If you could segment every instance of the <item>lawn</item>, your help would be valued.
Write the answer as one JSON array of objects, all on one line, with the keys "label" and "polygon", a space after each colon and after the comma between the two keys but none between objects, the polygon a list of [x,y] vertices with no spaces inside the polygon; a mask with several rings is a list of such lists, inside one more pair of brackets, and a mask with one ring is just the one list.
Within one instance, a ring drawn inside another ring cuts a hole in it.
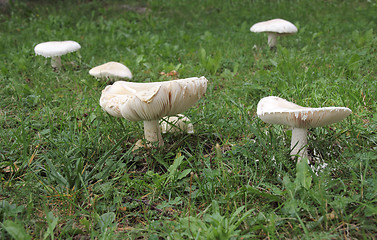
[{"label": "lawn", "polygon": [[[343,1],[339,0],[245,1],[175,1],[171,0],[117,1],[82,0],[74,1],[24,1],[18,0],[0,9],[0,175],[1,179],[0,202],[0,239],[175,239],[375,239],[377,232],[377,67],[377,1]],[[113,117],[101,109],[99,102],[102,90],[114,81],[95,78],[88,73],[91,68],[109,61],[121,62],[133,72],[132,82],[154,82],[205,76],[208,80],[206,95],[184,113],[191,119],[196,133],[163,133],[164,147],[153,146],[132,151],[135,143],[144,137],[143,123]],[[309,163],[290,158],[290,143],[292,132],[289,127],[265,123],[256,115],[258,100],[268,96],[278,96],[302,106],[319,107],[349,107],[353,113],[342,121],[328,126],[309,129],[308,142]],[[280,37],[275,51],[269,50],[266,34],[249,32],[254,23],[274,18],[287,19],[298,27],[298,34]],[[50,59],[35,55],[34,48],[39,42],[73,40],[81,44],[81,50],[62,56],[62,69],[52,69]]]}]

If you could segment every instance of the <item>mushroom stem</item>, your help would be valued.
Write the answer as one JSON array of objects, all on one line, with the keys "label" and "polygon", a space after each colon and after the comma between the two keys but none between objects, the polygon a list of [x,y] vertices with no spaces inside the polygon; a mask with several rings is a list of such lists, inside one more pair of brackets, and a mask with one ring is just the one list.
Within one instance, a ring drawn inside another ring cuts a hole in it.
[{"label": "mushroom stem", "polygon": [[59,56],[55,56],[51,57],[51,66],[54,68],[60,68],[61,66],[61,57]]},{"label": "mushroom stem", "polygon": [[270,48],[270,49],[274,49],[276,47],[277,43],[277,34],[273,33],[268,33],[268,44]]},{"label": "mushroom stem", "polygon": [[300,160],[304,158],[308,158],[307,149],[307,129],[303,128],[293,128],[292,132],[291,147],[291,155],[293,159],[295,155],[298,155],[298,162],[300,162]]},{"label": "mushroom stem", "polygon": [[163,146],[164,143],[161,134],[161,132],[158,120],[154,120],[150,121],[144,121],[144,130],[145,138],[147,141],[152,143],[157,142],[159,143],[159,146]]}]

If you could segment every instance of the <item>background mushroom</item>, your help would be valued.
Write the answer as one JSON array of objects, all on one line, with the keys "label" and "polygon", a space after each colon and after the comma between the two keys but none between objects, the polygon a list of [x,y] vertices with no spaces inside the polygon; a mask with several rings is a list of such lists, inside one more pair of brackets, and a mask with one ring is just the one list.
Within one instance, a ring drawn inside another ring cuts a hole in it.
[{"label": "background mushroom", "polygon": [[264,32],[268,34],[268,44],[270,48],[270,49],[274,49],[276,47],[277,41],[277,36],[291,35],[297,33],[297,29],[295,25],[288,21],[281,19],[273,19],[271,20],[257,23],[253,25],[250,29],[251,32],[255,32],[257,33]]},{"label": "background mushroom", "polygon": [[113,84],[106,87],[102,92],[100,100],[100,106],[111,115],[117,117],[123,117],[128,120],[133,121],[144,121],[144,131],[145,139],[150,142],[158,142],[161,147],[163,144],[159,123],[159,120],[165,116],[172,116],[183,112],[189,108],[201,98],[205,94],[207,86],[207,79],[204,77],[194,77],[185,79],[173,80],[164,82],[144,83],[137,83],[122,81],[118,81]]},{"label": "background mushroom", "polygon": [[160,122],[160,126],[162,131],[162,133],[173,132],[178,132],[185,131],[189,134],[193,134],[194,132],[193,125],[190,120],[189,118],[182,114],[177,114],[177,116],[164,117]]},{"label": "background mushroom", "polygon": [[272,124],[280,124],[292,127],[291,151],[291,155],[294,156],[298,155],[298,162],[303,158],[308,158],[307,149],[307,130],[310,128],[320,127],[341,121],[353,112],[349,108],[343,107],[329,107],[317,108],[303,107],[278,97],[270,96],[261,99],[258,104],[257,109],[257,115],[264,122]]},{"label": "background mushroom", "polygon": [[121,79],[128,78],[128,79],[132,79],[132,74],[129,68],[122,64],[117,62],[109,62],[95,67],[90,70],[89,73],[91,75],[98,78]]},{"label": "background mushroom", "polygon": [[49,41],[51,42],[47,42],[41,43],[35,46],[34,50],[36,54],[37,55],[41,55],[45,57],[51,57],[51,66],[54,68],[60,68],[61,66],[61,56],[66,54],[72,52],[79,50],[81,48],[80,44],[74,41]]}]

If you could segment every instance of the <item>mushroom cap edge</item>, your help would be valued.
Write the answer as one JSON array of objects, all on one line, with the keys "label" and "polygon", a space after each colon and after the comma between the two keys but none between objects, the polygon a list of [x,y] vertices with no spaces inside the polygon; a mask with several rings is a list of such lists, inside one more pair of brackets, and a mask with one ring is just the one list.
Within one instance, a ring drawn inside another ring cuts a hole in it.
[{"label": "mushroom cap edge", "polygon": [[52,57],[59,56],[72,52],[79,50],[81,48],[80,44],[76,42],[71,40],[66,40],[68,41],[52,41],[40,43],[35,46],[34,50],[36,55],[40,55],[46,57]]},{"label": "mushroom cap edge", "polygon": [[89,70],[89,74],[95,77],[110,77],[123,78],[127,78],[132,79],[132,74],[129,68],[123,64],[118,62],[111,61],[97,66]]},{"label": "mushroom cap edge", "polygon": [[271,97],[266,97],[260,100],[258,104],[257,110],[257,114],[260,119],[266,123],[286,125],[295,128],[311,128],[320,127],[328,125],[339,122],[351,114],[352,112],[349,108],[343,107],[329,107],[315,108],[303,107],[278,97],[270,96]]},{"label": "mushroom cap edge", "polygon": [[117,81],[112,85],[107,86],[102,92],[100,103],[101,107],[110,114],[117,117],[123,117],[131,121],[142,121],[158,120],[165,116],[169,116],[184,112],[199,100],[205,94],[208,80],[205,77],[195,78],[190,78],[174,80],[163,82],[141,83],[137,83],[121,81]]},{"label": "mushroom cap edge", "polygon": [[274,19],[270,20],[256,23],[249,29],[251,30],[249,31],[258,33],[261,32],[270,32],[279,34],[283,35],[284,34],[294,34],[298,31],[296,26],[292,23],[286,20],[280,19]]}]

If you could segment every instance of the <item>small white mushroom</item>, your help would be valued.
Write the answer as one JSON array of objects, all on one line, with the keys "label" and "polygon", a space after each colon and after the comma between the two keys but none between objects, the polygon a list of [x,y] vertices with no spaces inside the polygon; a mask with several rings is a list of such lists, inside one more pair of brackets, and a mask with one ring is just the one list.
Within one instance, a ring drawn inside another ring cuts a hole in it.
[{"label": "small white mushroom", "polygon": [[292,127],[291,152],[291,156],[298,156],[298,162],[303,158],[308,158],[307,149],[307,132],[309,128],[321,127],[338,122],[350,115],[352,111],[348,108],[344,107],[329,107],[317,108],[303,107],[278,97],[270,96],[261,99],[258,104],[257,109],[257,114],[260,119],[266,123],[286,125]]},{"label": "small white mushroom", "polygon": [[172,116],[185,111],[198,101],[205,94],[208,80],[204,77],[195,77],[189,78],[162,82],[142,83],[138,83],[122,81],[118,81],[113,84],[106,87],[102,92],[100,100],[100,106],[111,115],[117,117],[122,117],[131,121],[144,121],[144,129],[145,139],[150,142],[158,142],[161,147],[163,144],[159,120],[165,116]]},{"label": "small white mushroom", "polygon": [[54,68],[60,68],[61,66],[61,56],[66,54],[72,52],[79,50],[81,48],[80,44],[74,41],[49,41],[51,42],[47,42],[41,43],[35,46],[34,50],[36,55],[41,55],[45,57],[51,57],[51,66]]},{"label": "small white mushroom", "polygon": [[264,32],[268,34],[268,44],[270,48],[270,49],[274,49],[276,47],[277,41],[277,36],[291,35],[297,33],[297,30],[298,31],[296,26],[290,22],[282,19],[273,19],[271,20],[257,23],[253,25],[250,29],[251,32],[255,32],[257,33]]},{"label": "small white mushroom", "polygon": [[123,79],[125,78],[132,79],[132,74],[129,68],[122,64],[117,62],[109,62],[95,67],[90,70],[89,73],[91,75],[98,78],[108,78],[112,80],[115,79]]},{"label": "small white mushroom", "polygon": [[188,117],[187,117],[182,114],[178,114],[175,116],[165,117],[160,121],[160,125],[162,132],[163,133],[172,132],[170,133],[177,132],[187,131],[188,134],[193,134],[194,132],[193,125]]}]

